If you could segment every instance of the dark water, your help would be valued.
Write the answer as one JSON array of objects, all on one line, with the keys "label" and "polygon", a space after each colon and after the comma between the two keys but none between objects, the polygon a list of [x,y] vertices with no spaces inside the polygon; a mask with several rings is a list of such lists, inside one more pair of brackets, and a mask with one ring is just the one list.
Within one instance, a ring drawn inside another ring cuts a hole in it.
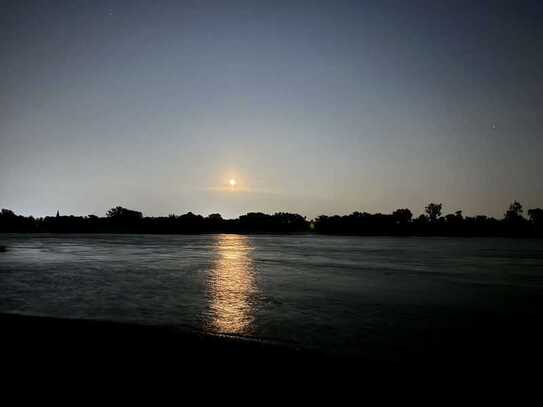
[{"label": "dark water", "polygon": [[150,323],[170,323],[197,330],[270,339],[338,353],[362,352],[369,347],[409,347],[415,352],[422,342],[417,339],[432,332],[442,331],[467,315],[502,316],[537,316],[537,306],[543,296],[543,243],[539,240],[361,237],[201,235],[196,236],[110,235],[1,235],[0,245],[7,246],[7,251],[0,254],[0,311],[77,318],[92,318]]}]

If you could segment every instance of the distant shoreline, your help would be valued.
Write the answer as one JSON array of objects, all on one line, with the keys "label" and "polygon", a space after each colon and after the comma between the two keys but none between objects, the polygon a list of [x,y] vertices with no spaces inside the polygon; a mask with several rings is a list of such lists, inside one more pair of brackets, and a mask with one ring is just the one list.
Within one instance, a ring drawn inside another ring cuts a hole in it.
[{"label": "distant shoreline", "polygon": [[251,212],[234,219],[225,219],[219,214],[212,214],[206,217],[189,212],[183,215],[171,215],[164,217],[144,217],[142,212],[127,209],[119,206],[108,210],[105,217],[99,217],[95,215],[83,216],[61,216],[58,210],[56,215],[43,218],[26,217],[19,215],[8,209],[2,209],[0,213],[0,232],[27,233],[43,232],[48,233],[102,233],[137,234],[194,234],[217,233],[256,234],[305,234],[363,236],[442,236],[475,237],[489,236],[504,237],[543,237],[543,209],[535,208],[527,210],[528,219],[523,216],[522,204],[514,201],[501,220],[486,216],[464,217],[461,211],[442,216],[442,205],[431,203],[426,207],[426,213],[414,218],[412,212],[407,208],[395,210],[392,214],[354,212],[349,215],[320,216],[311,220],[297,213],[278,212],[271,215],[259,212]]},{"label": "distant shoreline", "polygon": [[387,237],[410,238],[461,238],[465,239],[478,238],[528,239],[539,239],[543,238],[542,234],[510,235],[481,235],[471,234],[470,235],[454,234],[382,234],[328,233],[304,232],[287,232],[283,233],[273,232],[238,232],[228,231],[206,232],[189,232],[185,233],[179,232],[129,232],[113,231],[109,232],[105,231],[97,232],[69,231],[61,231],[57,232],[43,231],[8,232],[4,231],[0,231],[0,236],[11,235],[27,235],[32,236],[55,235],[76,235],[89,236],[93,235],[146,236],[195,236],[225,234],[252,236],[292,236],[331,237]]}]

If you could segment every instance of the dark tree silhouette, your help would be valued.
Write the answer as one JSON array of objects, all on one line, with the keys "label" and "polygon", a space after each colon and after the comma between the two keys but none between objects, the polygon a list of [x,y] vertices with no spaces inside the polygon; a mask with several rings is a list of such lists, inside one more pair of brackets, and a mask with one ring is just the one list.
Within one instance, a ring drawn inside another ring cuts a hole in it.
[{"label": "dark tree silhouette", "polygon": [[445,220],[447,224],[453,224],[457,225],[462,223],[464,219],[462,215],[462,211],[460,210],[458,211],[457,211],[453,214],[449,214],[445,216]]},{"label": "dark tree silhouette", "polygon": [[15,213],[12,211],[8,209],[2,209],[0,215],[1,216],[5,218],[12,218],[16,217]]},{"label": "dark tree silhouette", "polygon": [[427,213],[428,217],[431,222],[436,222],[439,217],[441,216],[442,204],[429,203],[425,208],[425,212]]},{"label": "dark tree silhouette", "polygon": [[32,217],[26,217],[15,214],[12,210],[6,209],[2,209],[0,212],[0,232],[32,232],[36,230],[36,220]]},{"label": "dark tree silhouette", "polygon": [[398,209],[393,212],[392,215],[396,223],[404,225],[409,223],[411,221],[412,217],[412,213],[409,209],[405,208],[406,209]]},{"label": "dark tree silhouette", "polygon": [[518,201],[514,201],[510,206],[504,216],[505,220],[508,221],[513,222],[521,220],[523,218],[522,216],[523,210],[522,206]]},{"label": "dark tree silhouette", "polygon": [[535,208],[533,209],[529,209],[527,213],[531,221],[535,224],[542,224],[543,222],[543,209],[539,208]]},{"label": "dark tree silhouette", "polygon": [[142,216],[142,212],[127,209],[120,206],[111,209],[107,211],[106,215],[108,218],[119,219],[141,219],[143,215]]},{"label": "dark tree silhouette", "polygon": [[210,221],[219,222],[223,220],[222,216],[220,214],[216,213],[208,215],[208,218]]}]

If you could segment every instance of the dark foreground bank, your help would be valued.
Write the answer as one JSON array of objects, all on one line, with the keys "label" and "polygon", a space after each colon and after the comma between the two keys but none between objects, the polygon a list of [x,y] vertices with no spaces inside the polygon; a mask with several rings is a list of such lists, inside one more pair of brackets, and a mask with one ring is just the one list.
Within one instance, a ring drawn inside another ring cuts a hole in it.
[{"label": "dark foreground bank", "polygon": [[[78,320],[8,314],[0,314],[5,369],[48,372],[53,367],[64,372],[92,372],[98,369],[103,374],[113,375],[120,374],[153,375],[171,371],[175,375],[220,373],[227,375],[239,370],[254,373],[255,377],[279,372],[283,375],[308,374],[319,377],[349,374],[350,378],[376,377],[401,378],[431,377],[435,379],[444,375],[460,375],[464,377],[490,374],[502,378],[507,377],[530,376],[534,368],[540,365],[542,359],[540,331],[535,327],[528,332],[518,331],[508,332],[513,321],[504,322],[500,332],[499,322],[487,331],[477,330],[453,334],[430,347],[426,353],[396,355],[394,359],[381,354],[372,354],[370,349],[363,355],[337,356],[302,349],[291,345],[230,336],[212,335],[184,330],[174,326],[162,326],[91,320]],[[439,331],[429,334],[439,336]],[[533,321],[536,326],[540,321]]]},{"label": "dark foreground bank", "polygon": [[191,362],[204,364],[213,361],[243,360],[250,361],[254,358],[271,362],[279,360],[306,361],[325,356],[309,352],[288,344],[280,344],[271,341],[225,335],[213,335],[185,329],[170,325],[155,325],[82,319],[69,319],[13,314],[0,314],[0,324],[4,343],[10,345],[9,349],[18,353],[22,359],[30,356],[51,358],[60,361],[76,356],[83,362],[99,362],[111,365],[121,362],[133,361],[163,364],[181,360],[185,363]]}]

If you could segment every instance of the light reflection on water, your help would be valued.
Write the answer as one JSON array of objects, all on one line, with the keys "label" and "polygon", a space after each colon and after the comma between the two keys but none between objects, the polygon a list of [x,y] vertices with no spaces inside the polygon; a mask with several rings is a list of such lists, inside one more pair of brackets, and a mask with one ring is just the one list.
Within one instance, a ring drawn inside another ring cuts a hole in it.
[{"label": "light reflection on water", "polygon": [[239,235],[217,235],[214,249],[217,254],[217,258],[210,271],[209,284],[209,312],[210,318],[209,329],[216,332],[234,334],[250,334],[252,324],[254,320],[254,303],[252,299],[257,291],[255,280],[255,265],[251,254],[253,249],[248,237]]},{"label": "light reflection on water", "polygon": [[0,254],[0,311],[74,318],[102,319],[176,325],[217,333],[226,333],[293,342],[327,351],[358,352],[372,344],[386,345],[394,338],[406,338],[413,350],[424,346],[428,326],[435,330],[455,329],[456,315],[520,315],[524,318],[532,318],[536,327],[543,296],[543,248],[539,239],[344,237],[310,235],[290,236],[254,235],[250,237],[234,235],[94,235],[0,234],[0,245],[7,246],[7,251]]}]

